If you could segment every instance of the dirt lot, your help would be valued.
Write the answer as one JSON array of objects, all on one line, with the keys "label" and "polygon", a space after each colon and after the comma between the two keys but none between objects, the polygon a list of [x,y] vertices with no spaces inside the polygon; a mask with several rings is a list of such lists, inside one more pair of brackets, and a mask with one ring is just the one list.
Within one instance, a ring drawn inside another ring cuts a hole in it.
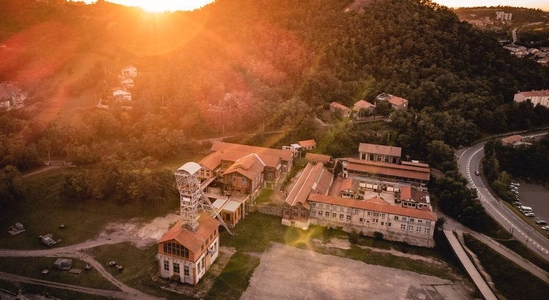
[{"label": "dirt lot", "polygon": [[271,248],[262,254],[260,264],[256,269],[250,281],[249,287],[242,295],[241,300],[255,299],[361,299],[392,300],[398,299],[467,300],[472,299],[470,290],[461,283],[391,268],[366,264],[358,261],[327,255],[274,243]]}]

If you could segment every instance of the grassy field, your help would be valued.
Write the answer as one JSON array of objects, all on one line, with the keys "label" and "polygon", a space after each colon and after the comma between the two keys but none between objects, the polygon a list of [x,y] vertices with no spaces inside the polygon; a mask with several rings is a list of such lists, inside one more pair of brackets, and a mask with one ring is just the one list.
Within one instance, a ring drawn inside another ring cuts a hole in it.
[{"label": "grassy field", "polygon": [[[84,261],[73,259],[73,268],[81,269],[82,273],[78,275],[72,274],[65,270],[58,270],[52,267],[57,258],[43,257],[38,257],[16,258],[8,257],[10,258],[0,258],[0,270],[3,272],[15,274],[27,277],[56,282],[100,289],[118,290],[114,285],[104,278],[94,269],[86,271],[84,268],[86,264]],[[49,270],[49,275],[41,275],[42,270]]]},{"label": "grassy field", "polygon": [[[85,241],[96,236],[108,222],[122,222],[130,219],[143,220],[150,220],[160,215],[164,215],[177,209],[178,205],[177,198],[168,198],[150,205],[143,203],[133,203],[129,205],[121,205],[107,200],[85,199],[65,199],[59,195],[64,176],[71,169],[55,169],[50,171],[20,179],[24,185],[26,196],[24,200],[3,211],[0,216],[0,227],[3,231],[0,235],[0,242],[2,248],[21,249],[42,249],[46,247],[40,243],[38,236],[51,233],[55,239],[63,239],[57,246],[65,246]],[[15,236],[11,236],[6,232],[17,221],[25,226],[27,231]],[[90,169],[90,173],[99,172],[99,170]],[[60,229],[60,225],[64,225],[64,229]]]},{"label": "grassy field", "polygon": [[546,299],[549,294],[549,286],[539,279],[525,270],[521,267],[510,261],[479,241],[469,235],[464,235],[466,246],[474,252],[477,256],[485,270],[489,273],[499,292],[508,299],[524,300],[537,299]]},{"label": "grassy field", "polygon": [[369,264],[379,265],[407,270],[443,278],[449,278],[449,270],[445,267],[441,269],[440,265],[426,263],[426,262],[360,248],[358,245],[384,249],[392,249],[398,251],[405,251],[411,254],[417,254],[438,259],[444,258],[437,250],[410,246],[401,243],[375,239],[370,237],[358,236],[350,251],[336,248],[325,248],[313,242],[314,239],[323,242],[327,242],[333,238],[349,238],[350,234],[339,230],[316,226],[312,226],[306,231],[296,228],[280,225],[280,218],[258,213],[251,213],[242,220],[234,231],[233,237],[224,231],[221,235],[221,245],[233,247],[240,251],[261,253],[269,247],[271,242],[276,242],[300,248],[362,261]]},{"label": "grassy field", "polygon": [[262,204],[271,203],[271,199],[270,199],[273,192],[273,190],[268,188],[263,188],[265,189],[262,189],[256,200],[255,200],[257,204]]},{"label": "grassy field", "polygon": [[260,261],[259,258],[254,257],[242,252],[238,252],[232,256],[231,259],[224,269],[220,276],[217,277],[212,287],[208,293],[205,299],[228,299],[239,299],[242,294],[247,288],[251,277],[255,269],[259,265]]},{"label": "grassy field", "polygon": [[99,296],[82,293],[66,290],[56,289],[48,287],[28,284],[18,284],[16,285],[10,282],[2,281],[0,279],[0,288],[16,293],[21,289],[24,295],[34,294],[41,295],[50,295],[51,297],[55,297],[59,299],[77,299],[96,300],[100,300],[107,299],[109,298]]}]

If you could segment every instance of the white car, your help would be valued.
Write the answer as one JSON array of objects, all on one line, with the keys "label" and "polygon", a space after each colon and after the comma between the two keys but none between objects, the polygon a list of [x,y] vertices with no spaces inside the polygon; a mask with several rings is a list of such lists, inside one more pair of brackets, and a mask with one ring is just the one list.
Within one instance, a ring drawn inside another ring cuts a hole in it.
[{"label": "white car", "polygon": [[535,214],[531,212],[527,212],[523,214],[527,217],[535,217]]},{"label": "white car", "polygon": [[549,231],[549,226],[545,225],[547,226],[542,226],[541,229],[548,231]]}]

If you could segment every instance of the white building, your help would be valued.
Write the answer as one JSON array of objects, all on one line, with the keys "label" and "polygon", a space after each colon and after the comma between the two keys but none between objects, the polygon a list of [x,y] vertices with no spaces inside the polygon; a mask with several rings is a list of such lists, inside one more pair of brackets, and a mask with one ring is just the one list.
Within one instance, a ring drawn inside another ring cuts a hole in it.
[{"label": "white building", "polygon": [[549,90],[542,90],[540,91],[536,91],[520,92],[514,95],[514,101],[518,103],[523,102],[529,99],[535,107],[538,104],[549,108]]}]

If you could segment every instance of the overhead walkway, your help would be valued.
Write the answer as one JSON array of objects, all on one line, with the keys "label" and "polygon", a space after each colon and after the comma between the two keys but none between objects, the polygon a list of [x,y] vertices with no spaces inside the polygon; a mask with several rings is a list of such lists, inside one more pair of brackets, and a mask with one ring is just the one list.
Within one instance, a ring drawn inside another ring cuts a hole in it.
[{"label": "overhead walkway", "polygon": [[488,285],[469,258],[466,253],[464,249],[459,241],[452,231],[448,230],[444,230],[444,233],[452,248],[454,252],[464,267],[469,276],[473,281],[479,291],[486,300],[496,300],[498,299]]}]

